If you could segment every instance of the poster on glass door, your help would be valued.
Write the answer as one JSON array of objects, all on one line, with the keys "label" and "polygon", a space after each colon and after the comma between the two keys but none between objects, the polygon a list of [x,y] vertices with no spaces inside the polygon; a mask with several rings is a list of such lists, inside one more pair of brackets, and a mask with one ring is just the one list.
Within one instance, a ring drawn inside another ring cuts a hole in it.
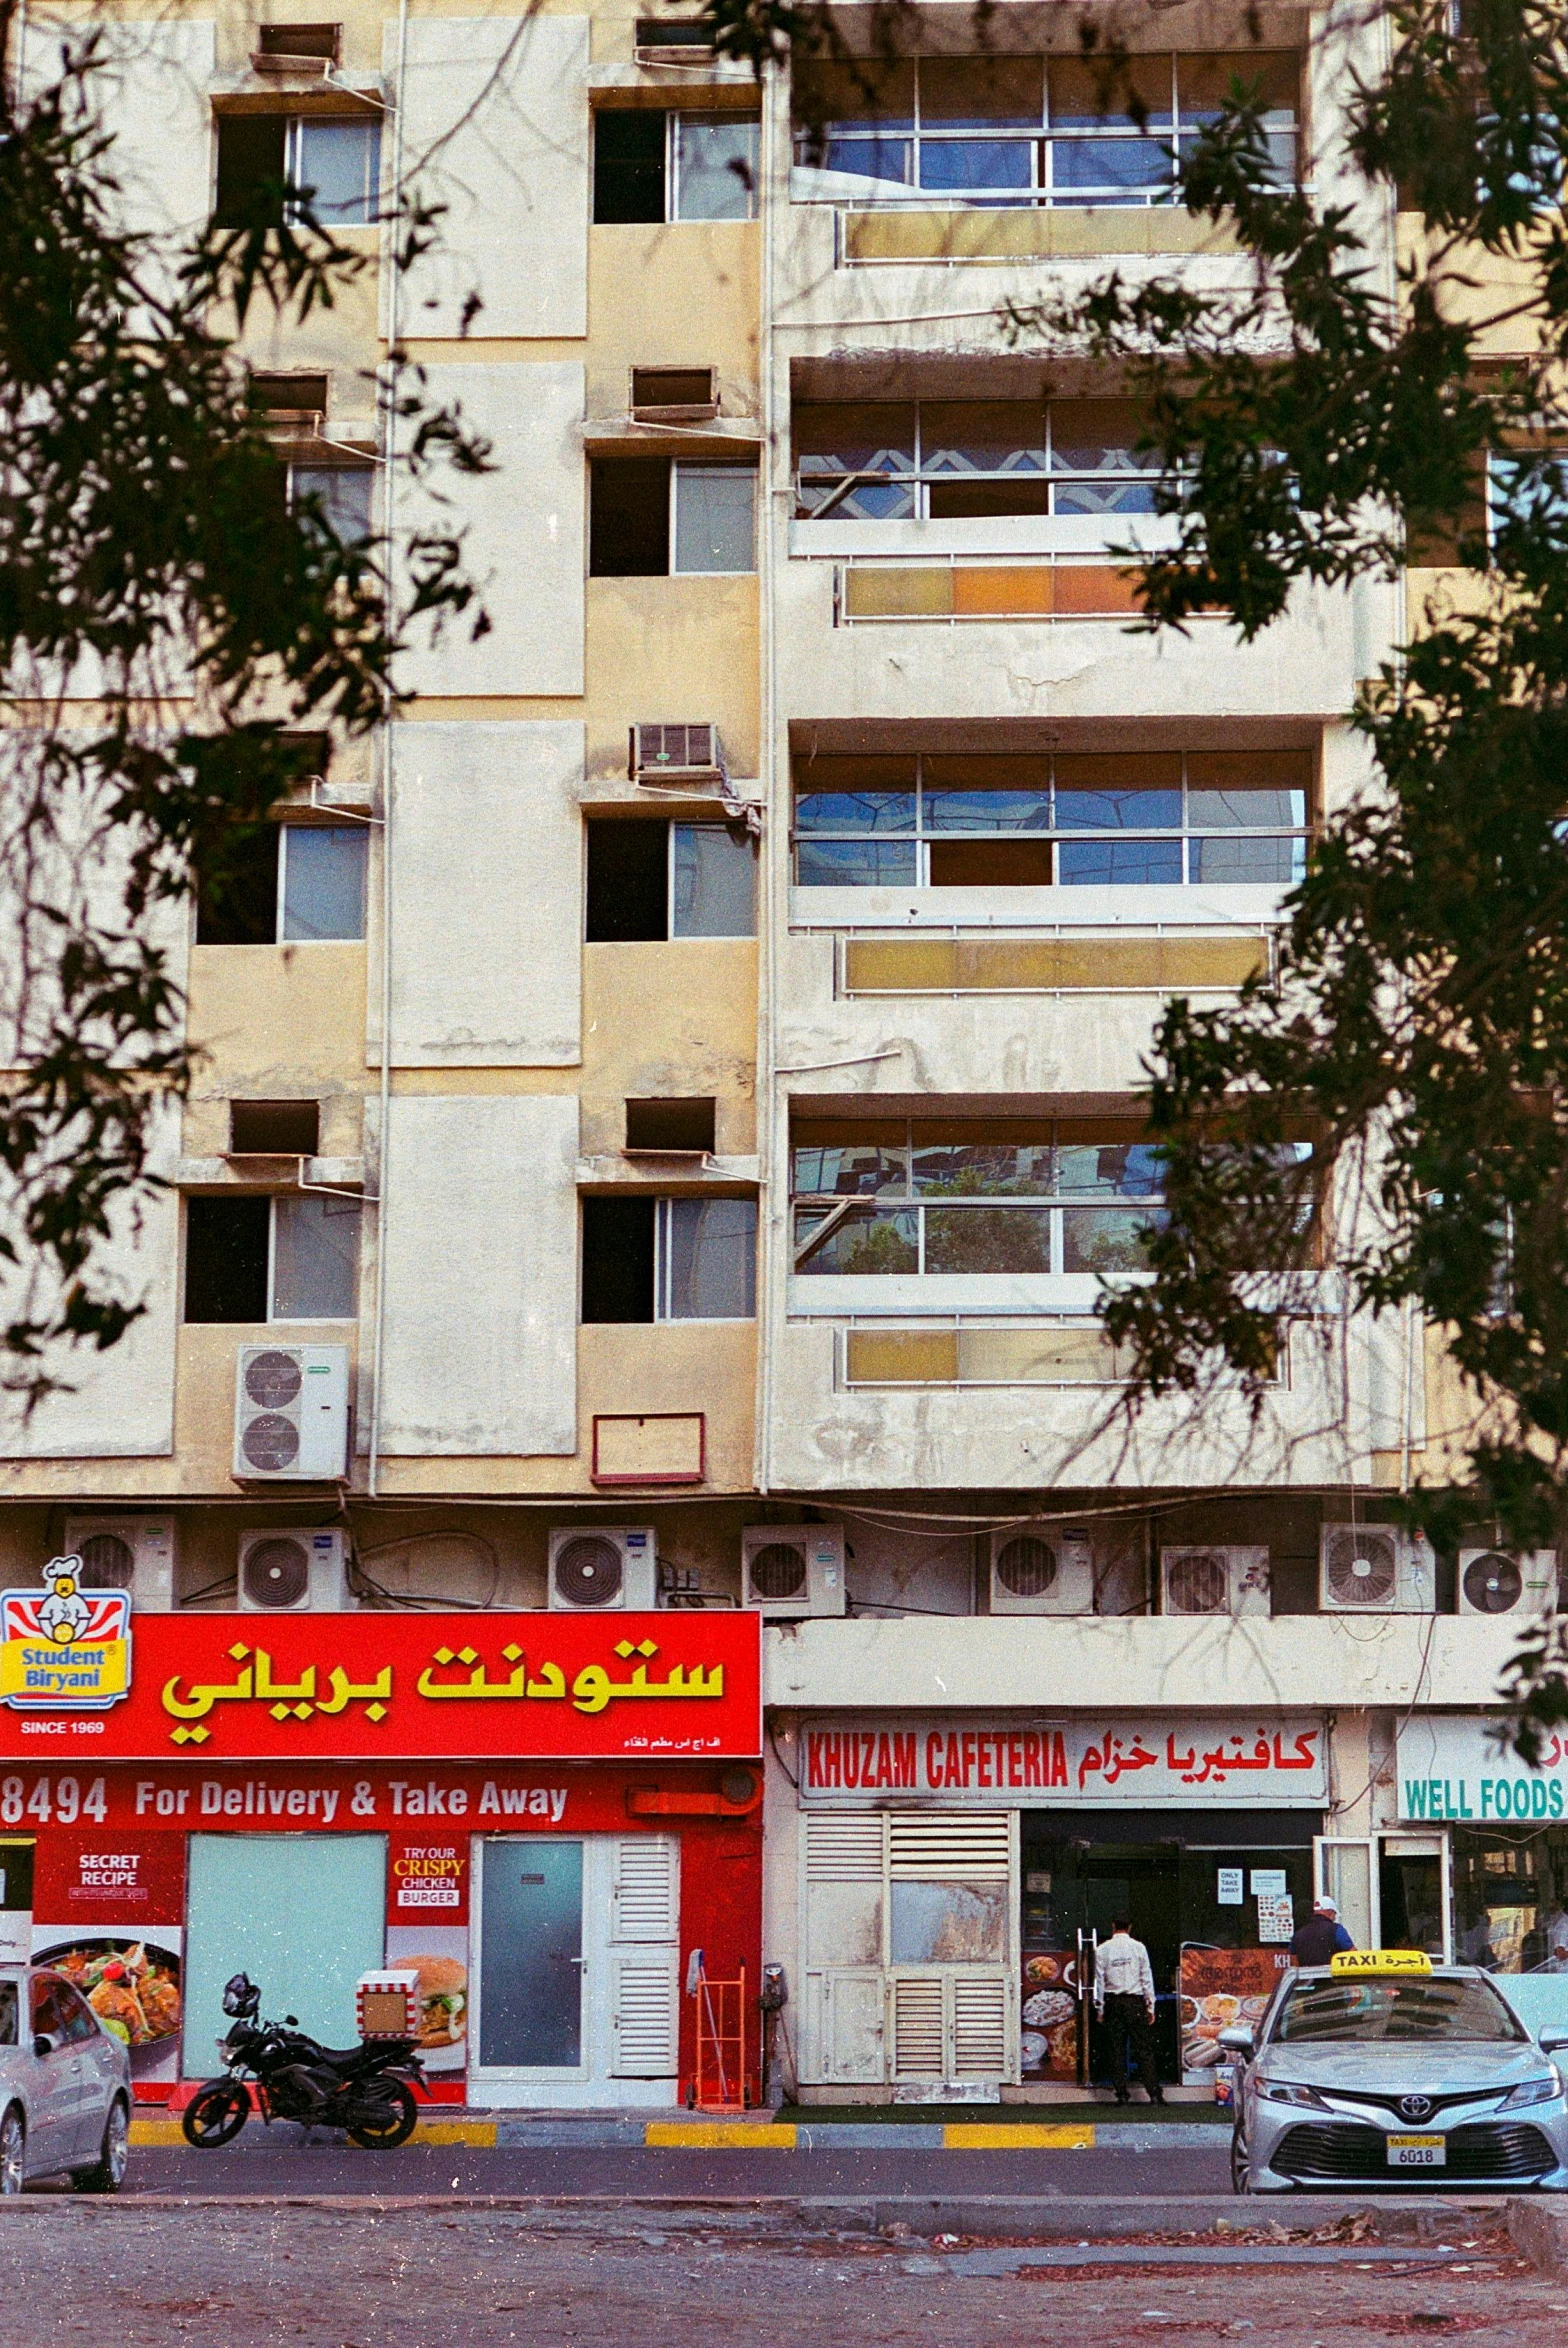
[{"label": "poster on glass door", "polygon": [[183,1988],[185,1837],[157,1832],[115,1839],[96,1829],[85,1834],[50,1832],[37,1847],[30,1940],[32,1962],[53,1966],[76,1984],[105,2028],[128,2047],[134,2088],[172,2083],[178,2077]]},{"label": "poster on glass door", "polygon": [[462,2072],[467,2062],[469,1983],[469,1895],[470,1845],[468,1836],[399,1833],[388,1839],[387,1965],[414,1970],[419,1978],[421,2060],[429,2074]]}]

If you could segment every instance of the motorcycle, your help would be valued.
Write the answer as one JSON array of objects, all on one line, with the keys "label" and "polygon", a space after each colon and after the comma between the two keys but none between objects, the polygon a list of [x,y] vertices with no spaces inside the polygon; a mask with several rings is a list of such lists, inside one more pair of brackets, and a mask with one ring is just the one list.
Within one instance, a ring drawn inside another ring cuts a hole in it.
[{"label": "motorcycle", "polygon": [[224,2075],[206,2082],[185,2108],[181,2123],[186,2142],[198,2149],[216,2149],[235,2141],[254,2107],[268,2126],[274,2118],[344,2129],[352,2142],[365,2149],[391,2150],[406,2142],[418,2121],[413,2082],[423,2084],[424,2076],[413,2039],[372,2041],[341,2050],[328,2049],[298,2029],[296,2016],[286,2015],[281,2022],[259,2020],[260,1990],[243,1972],[228,1981],[221,2002],[233,2025],[218,2045],[227,2067]]}]

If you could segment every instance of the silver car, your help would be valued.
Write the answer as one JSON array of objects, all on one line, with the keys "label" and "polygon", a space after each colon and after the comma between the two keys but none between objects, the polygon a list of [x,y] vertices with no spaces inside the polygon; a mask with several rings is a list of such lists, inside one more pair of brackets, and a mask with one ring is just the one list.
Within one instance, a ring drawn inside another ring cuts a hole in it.
[{"label": "silver car", "polygon": [[1336,1973],[1324,1967],[1287,1973],[1255,2032],[1241,2026],[1222,2033],[1221,2046],[1244,2066],[1237,2085],[1231,2175],[1238,2194],[1344,2185],[1537,2188],[1568,2191],[1568,2091],[1552,2056],[1568,2045],[1568,2031],[1545,2030],[1537,2043],[1487,1975],[1472,1968],[1434,1966],[1421,1972]]},{"label": "silver car", "polygon": [[79,2191],[118,2192],[126,2170],[132,2096],[128,2048],[104,2027],[76,1988],[61,1975],[46,1968],[0,1965],[0,2194],[18,2194],[30,2179],[65,2173]]}]

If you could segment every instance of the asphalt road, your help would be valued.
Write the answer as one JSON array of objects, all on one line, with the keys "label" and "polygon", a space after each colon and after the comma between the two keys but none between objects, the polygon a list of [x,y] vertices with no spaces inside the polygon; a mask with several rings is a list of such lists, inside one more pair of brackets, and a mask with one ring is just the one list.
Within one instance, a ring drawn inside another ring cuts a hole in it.
[{"label": "asphalt road", "polygon": [[233,2148],[203,2153],[157,2147],[132,2150],[126,2193],[348,2194],[656,2195],[660,2196],[890,2194],[1070,2194],[1221,2193],[1229,2190],[1226,2147],[1139,2153],[1111,2149],[1002,2151],[730,2151],[622,2149],[592,2150],[407,2146],[393,2153],[372,2153],[321,2141],[302,2146],[295,2130],[271,2144],[250,2128]]}]

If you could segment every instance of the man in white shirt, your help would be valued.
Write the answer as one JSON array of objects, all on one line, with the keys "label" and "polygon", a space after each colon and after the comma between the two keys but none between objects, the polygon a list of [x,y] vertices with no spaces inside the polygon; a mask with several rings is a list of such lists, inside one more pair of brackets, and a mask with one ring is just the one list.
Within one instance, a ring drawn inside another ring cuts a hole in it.
[{"label": "man in white shirt", "polygon": [[1129,2102],[1129,2046],[1141,2081],[1152,2103],[1163,2103],[1164,2097],[1155,2066],[1151,2031],[1155,2012],[1155,1989],[1147,1947],[1131,1935],[1129,1918],[1116,1918],[1110,1938],[1096,1952],[1094,1993],[1097,2014],[1108,2029],[1115,2094],[1119,2105]]}]

